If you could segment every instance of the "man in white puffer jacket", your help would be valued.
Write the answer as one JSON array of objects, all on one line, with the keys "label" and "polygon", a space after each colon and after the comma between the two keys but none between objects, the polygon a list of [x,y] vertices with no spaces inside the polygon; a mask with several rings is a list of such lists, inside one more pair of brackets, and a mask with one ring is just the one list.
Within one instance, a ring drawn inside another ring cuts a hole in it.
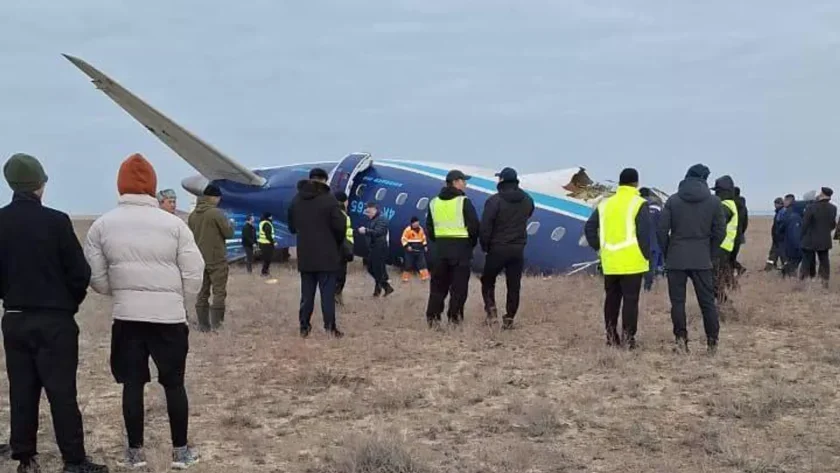
[{"label": "man in white puffer jacket", "polygon": [[155,195],[157,182],[153,166],[139,154],[134,154],[121,164],[117,182],[120,197],[118,206],[95,221],[87,235],[84,252],[91,267],[91,286],[96,292],[113,297],[113,317],[111,353],[111,371],[116,381],[123,385],[123,413],[128,440],[125,458],[121,465],[136,469],[146,465],[143,449],[144,407],[144,385],[150,381],[149,356],[154,361],[158,371],[158,380],[165,390],[173,445],[172,468],[183,469],[197,462],[198,458],[188,445],[188,400],[184,383],[189,331],[186,321],[185,296],[195,296],[201,287],[205,262],[185,221],[160,209]]}]

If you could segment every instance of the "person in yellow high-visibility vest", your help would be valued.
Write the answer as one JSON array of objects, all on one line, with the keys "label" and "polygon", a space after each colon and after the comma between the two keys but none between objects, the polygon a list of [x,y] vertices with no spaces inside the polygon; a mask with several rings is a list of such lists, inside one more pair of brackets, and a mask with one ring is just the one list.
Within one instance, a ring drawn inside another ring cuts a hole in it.
[{"label": "person in yellow high-visibility vest", "polygon": [[346,225],[345,240],[343,243],[343,252],[341,262],[341,267],[337,275],[336,280],[335,298],[336,304],[343,306],[343,289],[346,283],[347,271],[347,263],[352,261],[354,255],[353,251],[354,245],[354,234],[350,217],[347,213],[348,197],[344,191],[339,191],[334,194],[339,203],[339,207],[346,220]]},{"label": "person in yellow high-visibility vest", "polygon": [[426,220],[426,231],[428,239],[432,242],[430,292],[426,311],[427,321],[430,328],[439,328],[447,294],[451,294],[447,314],[450,323],[456,325],[462,321],[464,308],[467,299],[473,250],[478,242],[480,223],[475,208],[470,200],[466,197],[465,190],[470,177],[458,170],[450,170],[446,177],[446,185],[435,198],[431,200]]},{"label": "person in yellow high-visibility vest", "polygon": [[734,181],[730,176],[724,175],[717,179],[713,188],[716,196],[721,200],[726,228],[726,234],[723,241],[716,250],[713,261],[714,285],[715,300],[719,306],[718,311],[721,318],[725,315],[721,309],[725,306],[731,311],[728,289],[734,288],[735,280],[735,271],[733,254],[739,235],[739,216],[737,208]]},{"label": "person in yellow high-visibility vest", "polygon": [[258,232],[257,241],[260,251],[260,256],[262,260],[262,266],[261,275],[266,277],[270,275],[270,265],[273,259],[273,255],[275,247],[274,240],[274,229],[272,221],[272,217],[270,213],[264,213],[258,226]]},{"label": "person in yellow high-visibility vest", "polygon": [[[585,234],[588,244],[599,253],[605,284],[605,296],[604,311],[607,345],[618,346],[624,343],[630,349],[635,349],[638,317],[638,308],[643,276],[649,269],[650,247],[650,220],[647,200],[641,197],[638,188],[639,177],[636,169],[626,168],[620,174],[619,185],[615,194],[601,202],[593,212],[585,225]],[[617,329],[618,319],[621,309],[623,340],[619,336]]]}]

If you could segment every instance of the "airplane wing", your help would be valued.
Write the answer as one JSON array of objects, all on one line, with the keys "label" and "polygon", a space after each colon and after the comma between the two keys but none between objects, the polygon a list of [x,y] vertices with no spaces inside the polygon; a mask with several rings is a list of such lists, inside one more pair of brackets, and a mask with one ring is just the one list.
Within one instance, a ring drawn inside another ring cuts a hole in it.
[{"label": "airplane wing", "polygon": [[224,179],[247,185],[261,186],[265,184],[266,180],[222,153],[173,121],[146,103],[106,75],[81,59],[63,53],[63,56],[91,78],[96,87],[103,92],[165,144],[209,180]]}]

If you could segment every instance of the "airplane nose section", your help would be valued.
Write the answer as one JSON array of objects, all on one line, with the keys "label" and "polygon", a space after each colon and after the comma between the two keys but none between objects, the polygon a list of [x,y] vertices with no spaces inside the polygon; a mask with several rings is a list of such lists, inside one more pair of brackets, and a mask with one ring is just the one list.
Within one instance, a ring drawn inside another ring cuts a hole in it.
[{"label": "airplane nose section", "polygon": [[195,175],[183,179],[181,183],[183,188],[190,193],[196,196],[200,196],[203,195],[204,190],[209,183],[208,179],[201,175]]}]

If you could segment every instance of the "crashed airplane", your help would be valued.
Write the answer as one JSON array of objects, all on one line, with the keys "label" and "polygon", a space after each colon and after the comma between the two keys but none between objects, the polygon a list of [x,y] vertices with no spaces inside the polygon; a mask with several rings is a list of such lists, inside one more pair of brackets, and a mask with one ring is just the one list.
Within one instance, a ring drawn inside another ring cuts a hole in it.
[{"label": "crashed airplane", "polygon": [[[260,215],[266,211],[274,215],[276,248],[290,248],[296,246],[296,237],[288,231],[285,221],[289,204],[295,194],[297,181],[307,178],[310,168],[319,167],[329,172],[329,184],[333,191],[345,191],[349,197],[349,214],[354,228],[361,226],[366,202],[375,201],[389,221],[389,235],[400,235],[414,215],[423,221],[431,198],[437,195],[448,171],[457,168],[471,176],[466,193],[480,213],[487,198],[496,192],[495,171],[462,164],[376,158],[365,152],[352,153],[340,159],[249,169],[216,149],[171,120],[100,71],[80,58],[63,55],[91,79],[93,84],[200,173],[182,180],[183,189],[194,195],[200,195],[207,184],[212,182],[222,190],[220,206],[234,222],[236,234],[228,243],[228,258],[232,261],[243,257],[244,253],[239,242],[240,231],[246,214]],[[566,169],[521,175],[519,185],[533,197],[536,209],[526,229],[529,238],[525,253],[526,271],[539,274],[569,274],[596,269],[598,261],[597,253],[588,246],[583,235],[583,225],[599,201],[613,192],[613,186],[594,183],[581,166]],[[389,264],[400,264],[403,253],[399,238],[389,238]],[[476,271],[484,265],[484,255],[477,247],[473,264]],[[356,254],[363,255],[365,251],[362,238],[356,236]],[[661,199],[668,196],[662,192],[655,190]]]}]

